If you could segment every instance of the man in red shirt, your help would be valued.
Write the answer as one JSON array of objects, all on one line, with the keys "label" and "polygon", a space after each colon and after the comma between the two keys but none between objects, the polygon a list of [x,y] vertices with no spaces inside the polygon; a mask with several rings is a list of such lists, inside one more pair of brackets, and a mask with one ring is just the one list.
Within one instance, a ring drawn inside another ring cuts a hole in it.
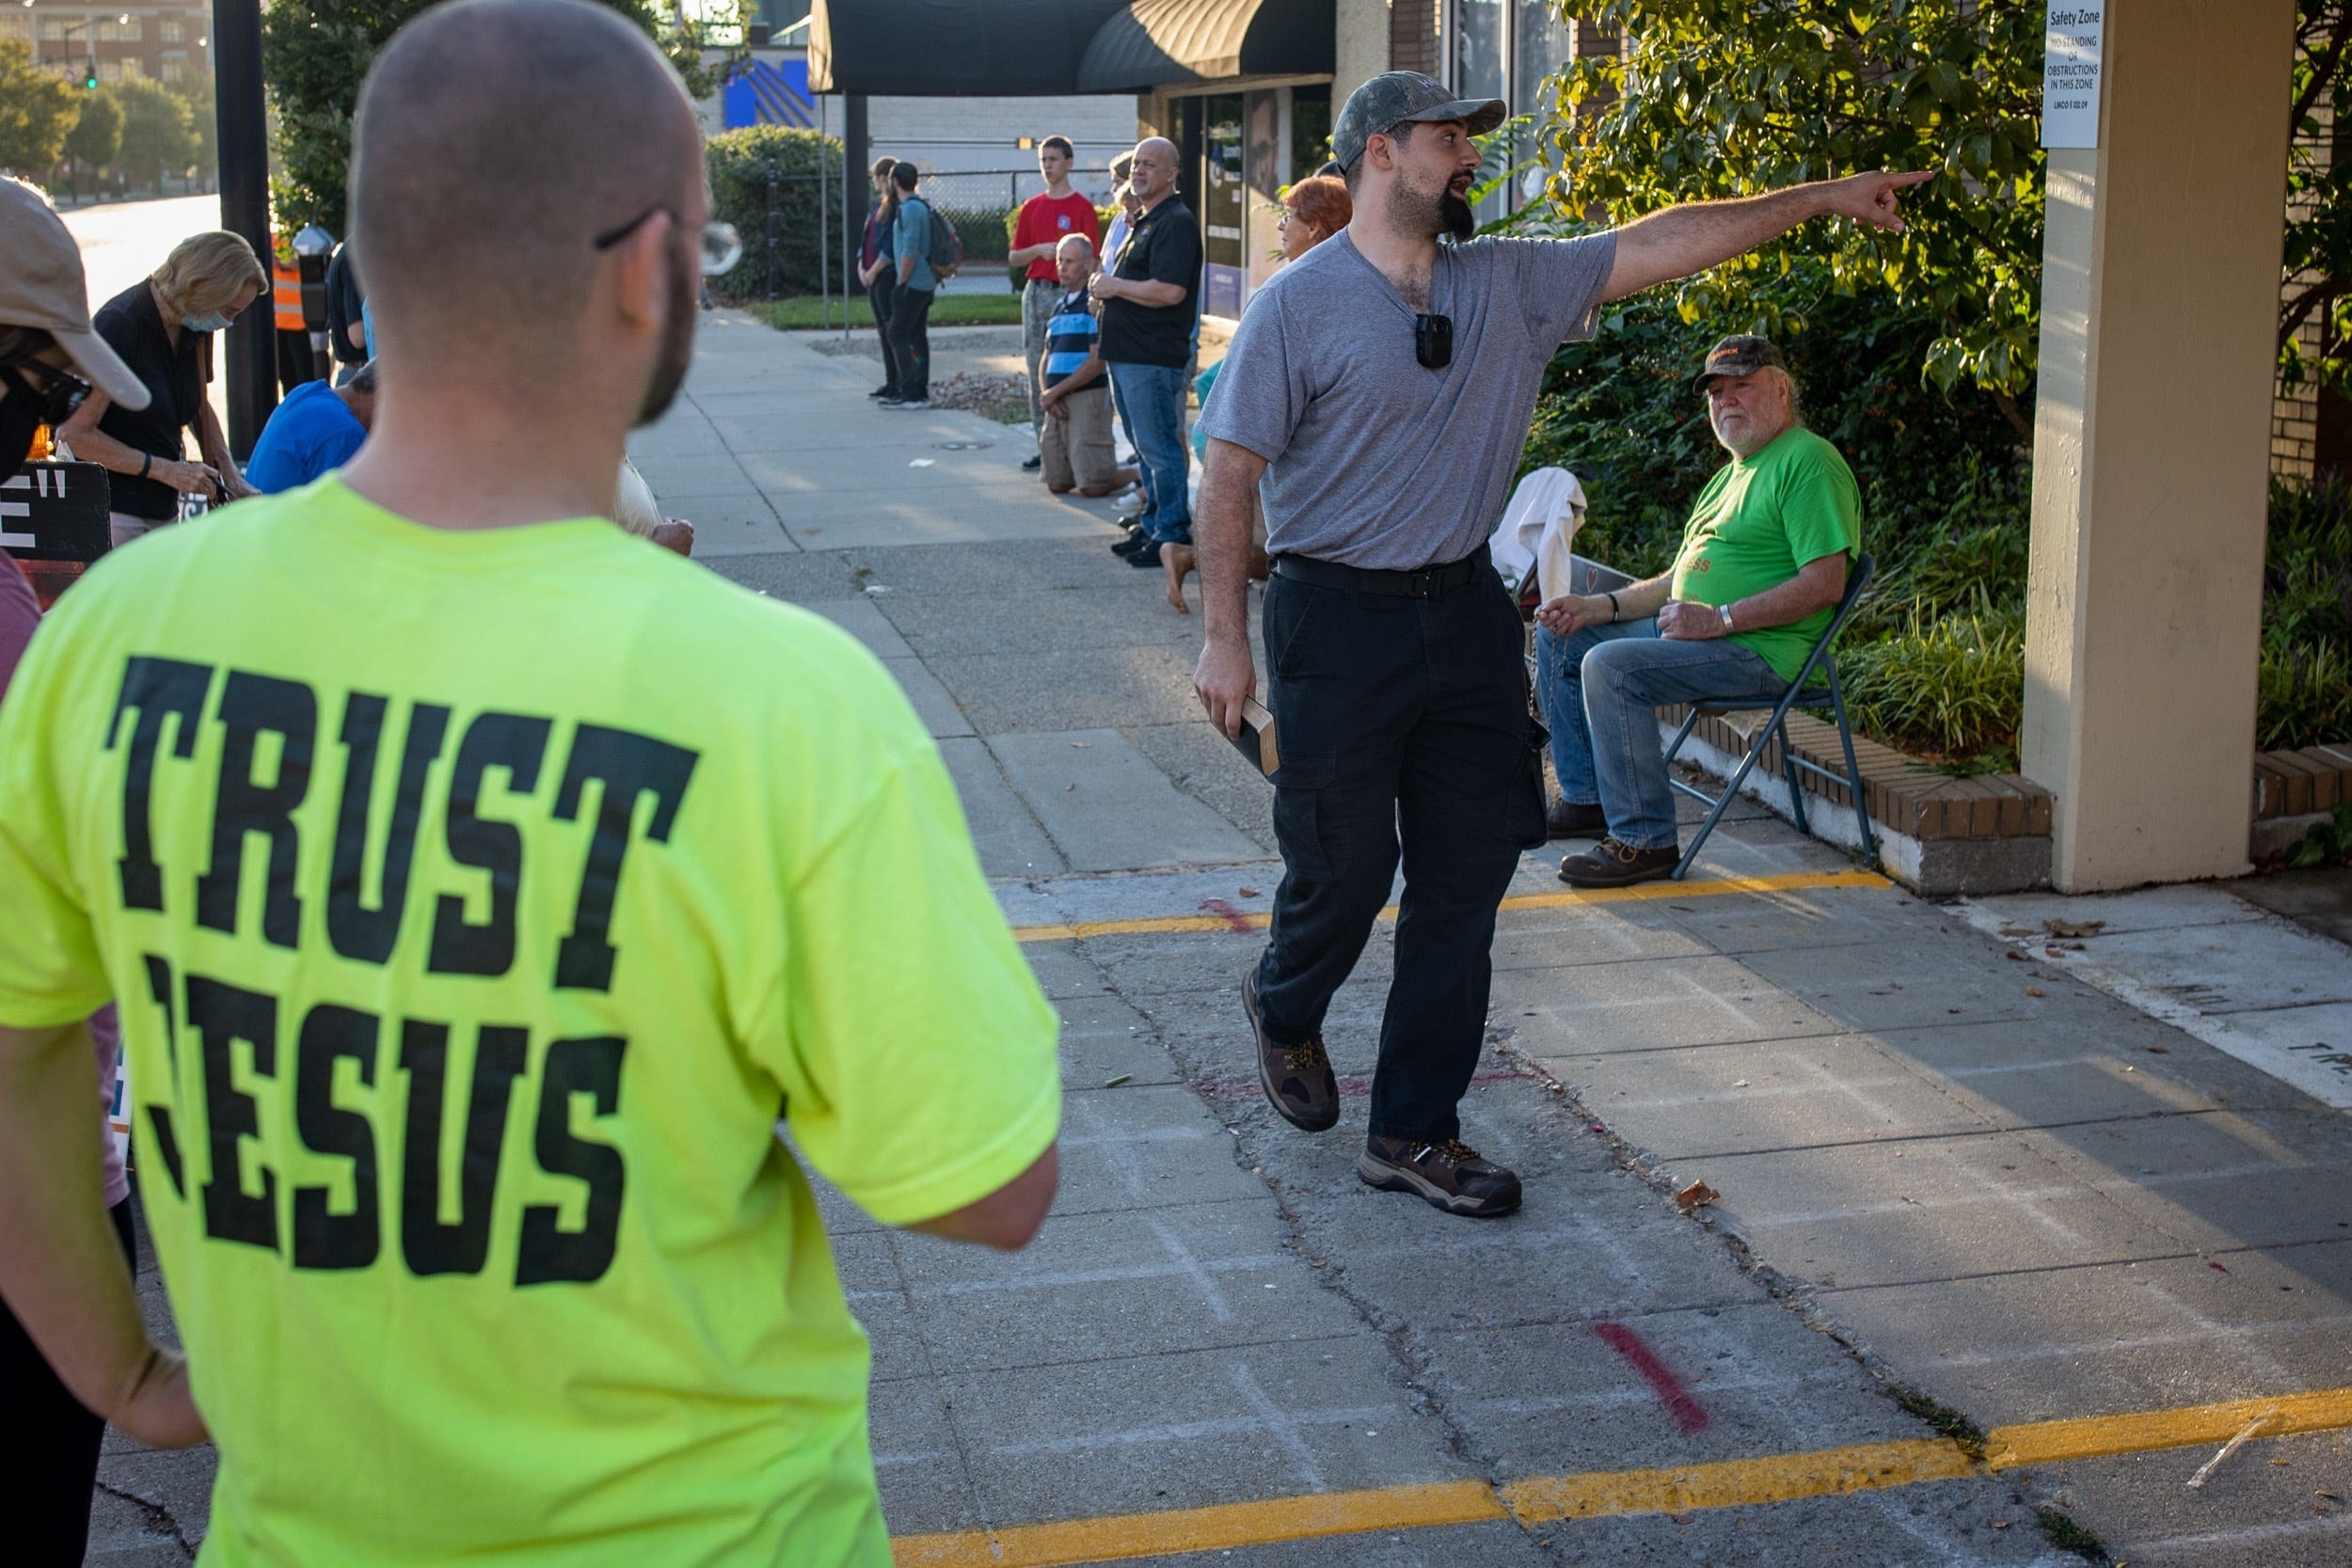
[{"label": "man in red shirt", "polygon": [[[1063,135],[1050,135],[1041,143],[1038,155],[1041,172],[1047,182],[1047,191],[1025,201],[1019,212],[1009,262],[1026,267],[1023,301],[1024,340],[1033,432],[1041,437],[1044,414],[1039,372],[1047,340],[1047,326],[1061,291],[1056,256],[1061,238],[1073,233],[1086,235],[1091,248],[1100,250],[1101,235],[1098,214],[1090,198],[1073,190],[1069,176],[1074,158],[1073,145]],[[1023,467],[1037,469],[1041,459],[1033,455]]]}]

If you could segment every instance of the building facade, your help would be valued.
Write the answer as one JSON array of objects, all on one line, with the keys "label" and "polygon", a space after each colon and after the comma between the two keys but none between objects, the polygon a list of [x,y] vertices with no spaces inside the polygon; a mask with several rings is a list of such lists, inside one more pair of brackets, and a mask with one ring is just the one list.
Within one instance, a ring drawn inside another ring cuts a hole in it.
[{"label": "building facade", "polygon": [[104,6],[54,0],[0,0],[0,39],[14,38],[29,43],[38,61],[78,82],[92,77],[101,84],[144,79],[174,84],[210,74],[210,8],[200,0],[134,0],[125,4]]},{"label": "building facade", "polygon": [[[1185,162],[1184,196],[1200,215],[1207,267],[1203,284],[1204,313],[1214,328],[1235,322],[1252,293],[1269,278],[1279,259],[1279,191],[1326,163],[1335,108],[1362,80],[1386,70],[1413,70],[1437,77],[1464,98],[1503,98],[1514,115],[1540,122],[1552,114],[1547,83],[1570,57],[1617,50],[1616,39],[1586,24],[1560,20],[1550,0],[1336,0],[1332,8],[1328,71],[1285,75],[1235,73],[1171,84],[1139,96],[1138,134],[1161,134],[1177,142]],[[1513,141],[1511,176],[1482,206],[1481,218],[1496,218],[1539,194],[1547,171],[1532,124]]]}]

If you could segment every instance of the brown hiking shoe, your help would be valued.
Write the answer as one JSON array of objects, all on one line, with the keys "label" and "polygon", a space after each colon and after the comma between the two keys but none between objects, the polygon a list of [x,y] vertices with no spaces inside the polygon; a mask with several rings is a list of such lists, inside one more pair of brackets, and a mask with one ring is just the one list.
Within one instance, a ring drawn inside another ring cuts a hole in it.
[{"label": "brown hiking shoe", "polygon": [[1434,1143],[1373,1135],[1357,1164],[1360,1180],[1379,1190],[1408,1192],[1451,1213],[1472,1217],[1500,1217],[1521,1206],[1521,1185],[1515,1174],[1487,1161],[1457,1138]]},{"label": "brown hiking shoe", "polygon": [[1322,1132],[1337,1124],[1340,1114],[1338,1085],[1319,1034],[1301,1045],[1285,1047],[1271,1040],[1263,1031],[1259,1009],[1255,969],[1245,977],[1242,990],[1246,1012],[1253,1030],[1263,1086],[1271,1104],[1286,1120],[1307,1132]]},{"label": "brown hiking shoe", "polygon": [[1677,847],[1670,847],[1653,849],[1635,848],[1611,836],[1603,838],[1593,849],[1566,856],[1560,863],[1559,875],[1562,880],[1577,887],[1602,888],[1624,886],[1671,876],[1681,855]]}]

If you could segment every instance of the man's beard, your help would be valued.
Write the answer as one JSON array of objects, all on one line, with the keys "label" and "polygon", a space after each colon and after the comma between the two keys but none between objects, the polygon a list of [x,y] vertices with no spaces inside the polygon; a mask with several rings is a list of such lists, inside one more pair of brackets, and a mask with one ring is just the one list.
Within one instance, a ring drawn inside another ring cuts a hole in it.
[{"label": "man's beard", "polygon": [[1432,192],[1418,191],[1400,183],[1396,189],[1394,210],[1425,233],[1448,236],[1459,244],[1474,237],[1478,222],[1468,201],[1454,191],[1451,181]]},{"label": "man's beard", "polygon": [[1743,419],[1740,435],[1736,437],[1726,433],[1721,417],[1710,416],[1710,425],[1720,445],[1736,456],[1743,459],[1753,455],[1770,442],[1763,436],[1763,424],[1752,417]]},{"label": "man's beard", "polygon": [[674,259],[672,282],[660,353],[635,423],[640,429],[658,420],[671,405],[691,366],[693,341],[699,311],[700,271],[690,257]]},{"label": "man's beard", "polygon": [[1437,210],[1443,228],[1442,231],[1457,243],[1467,242],[1475,235],[1477,224],[1473,210],[1463,197],[1454,194],[1449,186],[1439,197]]}]

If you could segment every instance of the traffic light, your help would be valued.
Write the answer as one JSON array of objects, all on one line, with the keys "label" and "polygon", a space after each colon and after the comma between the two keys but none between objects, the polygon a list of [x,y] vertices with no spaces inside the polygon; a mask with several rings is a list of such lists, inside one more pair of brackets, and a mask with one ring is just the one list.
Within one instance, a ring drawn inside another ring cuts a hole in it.
[{"label": "traffic light", "polygon": [[83,83],[85,89],[93,91],[99,87],[99,77],[94,58],[87,63]]}]

